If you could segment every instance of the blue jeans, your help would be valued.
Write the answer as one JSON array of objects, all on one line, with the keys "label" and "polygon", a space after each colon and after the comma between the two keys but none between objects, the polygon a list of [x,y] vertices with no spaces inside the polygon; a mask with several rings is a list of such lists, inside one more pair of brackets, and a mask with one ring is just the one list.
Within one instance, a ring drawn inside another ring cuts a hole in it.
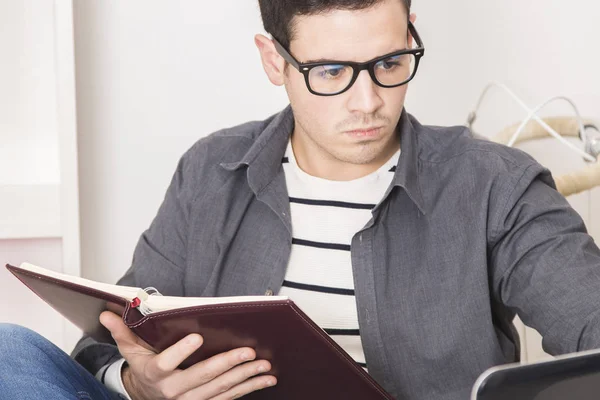
[{"label": "blue jeans", "polygon": [[0,323],[0,400],[22,399],[35,400],[116,400],[122,397],[111,392],[91,374],[56,346],[40,335],[26,328],[16,325]]}]

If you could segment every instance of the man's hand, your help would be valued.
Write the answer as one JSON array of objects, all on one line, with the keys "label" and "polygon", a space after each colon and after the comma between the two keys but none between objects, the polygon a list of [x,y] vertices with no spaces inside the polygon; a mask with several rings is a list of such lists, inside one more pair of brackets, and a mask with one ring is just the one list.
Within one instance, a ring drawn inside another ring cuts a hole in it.
[{"label": "man's hand", "polygon": [[272,376],[255,376],[270,370],[270,363],[265,360],[254,361],[256,354],[252,348],[242,348],[223,353],[198,363],[184,370],[176,369],[183,361],[202,345],[203,339],[199,334],[191,334],[159,354],[151,350],[148,345],[127,327],[119,316],[111,312],[103,312],[100,317],[100,321],[111,333],[122,355],[129,365],[123,370],[123,383],[130,396],[135,400],[163,400],[167,399],[188,400],[205,400],[212,399],[217,400],[236,399],[247,394],[276,384],[276,378]]}]

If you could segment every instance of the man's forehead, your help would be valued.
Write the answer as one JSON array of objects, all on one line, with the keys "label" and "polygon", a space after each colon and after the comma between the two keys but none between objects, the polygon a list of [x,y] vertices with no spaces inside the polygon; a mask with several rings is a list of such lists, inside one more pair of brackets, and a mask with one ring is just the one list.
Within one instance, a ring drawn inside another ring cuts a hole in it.
[{"label": "man's forehead", "polygon": [[364,10],[335,10],[316,15],[302,16],[295,17],[293,21],[290,48],[293,54],[303,62],[320,59],[355,61],[363,61],[407,47],[408,17],[401,1],[389,0]]}]

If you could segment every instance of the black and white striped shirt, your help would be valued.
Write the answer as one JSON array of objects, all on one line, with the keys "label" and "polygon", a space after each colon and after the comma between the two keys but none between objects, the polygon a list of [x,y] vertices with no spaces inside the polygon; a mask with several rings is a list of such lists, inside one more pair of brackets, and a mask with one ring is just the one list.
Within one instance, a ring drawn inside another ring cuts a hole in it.
[{"label": "black and white striped shirt", "polygon": [[359,330],[350,252],[352,237],[365,226],[372,216],[371,211],[382,198],[392,180],[399,156],[400,150],[378,170],[364,177],[350,181],[331,181],[309,175],[299,168],[295,160],[290,141],[283,161],[283,165],[290,202],[293,235],[292,250],[284,282],[279,294],[290,298],[338,343],[359,364],[367,368]]}]

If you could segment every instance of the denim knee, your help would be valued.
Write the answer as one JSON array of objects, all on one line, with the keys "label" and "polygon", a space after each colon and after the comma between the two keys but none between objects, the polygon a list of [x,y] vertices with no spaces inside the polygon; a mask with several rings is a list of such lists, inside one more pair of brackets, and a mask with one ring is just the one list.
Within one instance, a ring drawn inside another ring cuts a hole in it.
[{"label": "denim knee", "polygon": [[39,334],[28,328],[18,325],[6,323],[0,323],[0,364],[9,363],[9,364],[20,361],[25,357],[35,354],[39,355],[39,351],[48,352],[53,345],[49,341]]},{"label": "denim knee", "polygon": [[20,325],[9,323],[0,323],[0,338],[21,336],[38,335],[38,334],[30,329]]},{"label": "denim knee", "polygon": [[39,334],[27,328],[15,324],[0,323],[0,399],[30,399],[35,400],[58,399],[111,399],[115,398],[105,387],[61,350],[51,342]]},{"label": "denim knee", "polygon": [[15,348],[10,344],[18,341],[21,343],[30,343],[33,345],[38,344],[45,340],[41,335],[30,329],[19,325],[7,323],[0,323],[0,346],[6,351],[10,351],[10,348]]}]

